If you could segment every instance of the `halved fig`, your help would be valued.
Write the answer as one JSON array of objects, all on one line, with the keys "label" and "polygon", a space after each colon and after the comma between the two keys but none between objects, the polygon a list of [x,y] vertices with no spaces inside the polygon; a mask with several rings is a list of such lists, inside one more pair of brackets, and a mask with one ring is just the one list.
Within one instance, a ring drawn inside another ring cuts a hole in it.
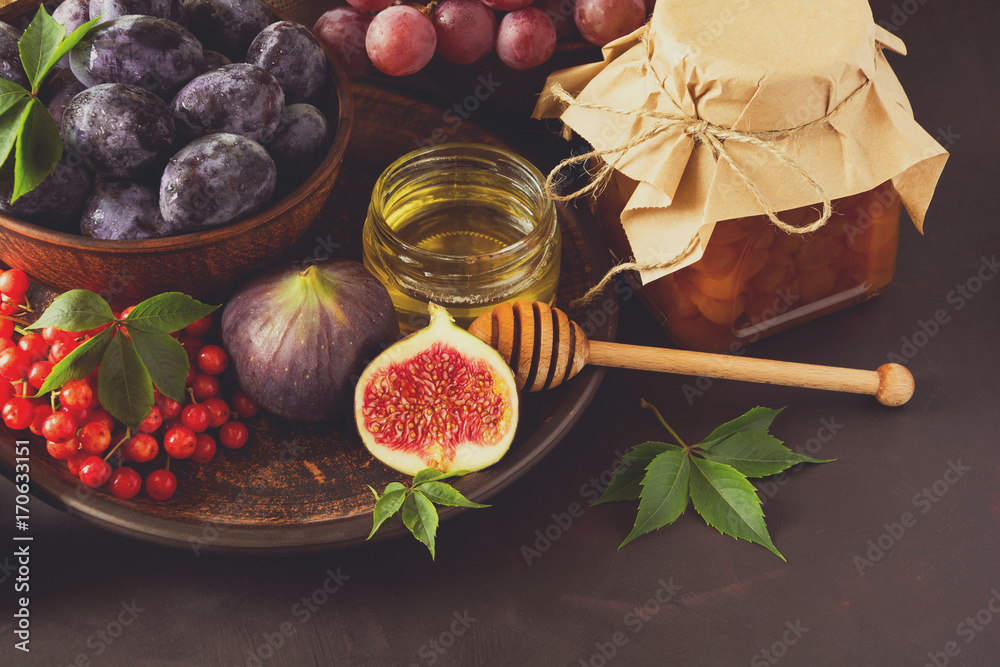
[{"label": "halved fig", "polygon": [[381,353],[362,374],[355,390],[355,418],[363,442],[374,456],[393,469],[412,476],[426,467],[444,471],[482,469],[498,461],[507,451],[513,439],[518,419],[518,398],[514,375],[497,351],[456,325],[446,309],[431,303],[429,309],[431,318],[429,326],[398,342]]}]

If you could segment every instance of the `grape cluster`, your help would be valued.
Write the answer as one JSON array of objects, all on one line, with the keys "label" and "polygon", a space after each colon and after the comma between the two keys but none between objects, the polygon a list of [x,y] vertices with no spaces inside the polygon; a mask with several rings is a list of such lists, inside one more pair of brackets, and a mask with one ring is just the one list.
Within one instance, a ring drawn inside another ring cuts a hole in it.
[{"label": "grape cluster", "polygon": [[[156,500],[170,499],[177,487],[177,477],[169,470],[170,461],[188,459],[202,465],[214,459],[218,445],[237,450],[248,442],[249,430],[244,420],[253,417],[261,408],[241,391],[236,391],[228,402],[221,397],[220,377],[229,366],[229,356],[221,346],[206,342],[206,336],[214,330],[212,314],[173,334],[188,353],[191,368],[185,381],[190,400],[183,404],[156,391],[155,405],[134,434],[101,408],[97,383],[98,368],[85,378],[67,381],[49,398],[34,398],[56,364],[105,327],[85,332],[68,332],[46,327],[39,333],[29,332],[20,327],[32,313],[25,297],[30,283],[24,271],[12,269],[0,273],[0,401],[4,425],[13,430],[27,430],[46,439],[46,449],[53,458],[66,461],[69,471],[90,488],[108,487],[109,493],[124,500],[136,496],[144,485],[148,496]],[[144,484],[139,470],[147,471]],[[119,315],[127,318],[129,307]]]},{"label": "grape cluster", "polygon": [[373,66],[385,75],[402,76],[416,73],[425,67],[435,55],[455,64],[468,65],[484,58],[495,49],[500,60],[511,69],[524,70],[544,64],[554,53],[557,41],[568,41],[580,36],[599,47],[640,27],[655,0],[434,0],[427,5],[395,4],[395,0],[347,0],[351,6],[334,8],[320,16],[312,32],[342,64],[353,79],[368,73]]},{"label": "grape cluster", "polygon": [[[105,19],[78,43],[44,85],[39,96],[57,122],[65,151],[57,170],[30,193],[11,204],[12,175],[0,176],[0,210],[25,220],[104,239],[146,239],[198,231],[234,222],[262,209],[277,196],[291,190],[319,165],[330,141],[327,119],[316,105],[328,82],[327,59],[320,43],[307,28],[293,22],[277,20],[263,0],[65,0],[52,14],[69,32],[100,12]],[[0,76],[23,83],[17,43],[21,31],[0,22]]]}]

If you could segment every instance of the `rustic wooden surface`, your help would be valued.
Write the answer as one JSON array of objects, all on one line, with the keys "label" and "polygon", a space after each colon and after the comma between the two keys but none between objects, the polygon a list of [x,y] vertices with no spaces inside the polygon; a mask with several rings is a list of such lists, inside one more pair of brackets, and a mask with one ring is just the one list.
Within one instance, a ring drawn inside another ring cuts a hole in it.
[{"label": "rustic wooden surface", "polygon": [[[994,35],[1000,13],[996,3],[874,0],[873,13],[906,40],[909,56],[888,55],[910,96],[918,120],[953,151],[921,235],[904,226],[896,279],[883,294],[869,302],[759,342],[746,356],[865,368],[902,356],[917,379],[917,394],[902,408],[884,408],[867,397],[630,371],[609,371],[594,402],[567,438],[533,470],[490,500],[492,508],[467,512],[441,526],[436,563],[416,541],[402,539],[334,553],[262,559],[196,556],[115,537],[33,500],[31,582],[32,655],[15,657],[12,647],[13,548],[4,540],[0,664],[67,665],[80,656],[95,665],[325,665],[587,665],[992,666],[999,655],[1000,454],[997,435],[1000,313],[1000,258],[998,134],[1000,47]],[[813,456],[838,460],[758,482],[772,536],[787,564],[757,546],[720,536],[689,511],[674,525],[616,550],[636,517],[633,504],[587,506],[619,452],[641,441],[666,437],[654,418],[637,406],[640,396],[656,404],[683,438],[700,438],[721,422],[757,405],[787,408],[772,428],[777,437]],[[661,347],[668,343],[653,318],[626,291],[622,296],[620,341]],[[12,531],[13,486],[0,479],[5,535]],[[116,626],[123,604],[143,609],[125,628]]]}]

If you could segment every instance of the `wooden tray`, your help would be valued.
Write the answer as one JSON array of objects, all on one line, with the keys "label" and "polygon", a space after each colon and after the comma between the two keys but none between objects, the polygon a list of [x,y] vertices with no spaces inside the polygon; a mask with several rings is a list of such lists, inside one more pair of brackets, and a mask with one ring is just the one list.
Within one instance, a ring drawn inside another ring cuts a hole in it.
[{"label": "wooden tray", "polygon": [[[134,500],[117,500],[105,490],[90,491],[68,472],[65,464],[47,455],[42,439],[26,431],[15,434],[0,425],[0,469],[12,479],[15,438],[31,439],[32,494],[101,528],[141,540],[202,553],[257,554],[307,552],[346,547],[363,542],[372,525],[373,498],[366,484],[381,490],[388,482],[408,480],[371,457],[361,443],[352,419],[317,425],[299,425],[268,415],[251,420],[251,440],[241,451],[220,450],[215,459],[204,466],[177,460],[171,468],[178,477],[178,493],[167,502],[152,501],[142,491]],[[333,256],[360,258],[360,234],[374,180],[393,160],[414,148],[442,124],[445,107],[382,88],[357,85],[355,90],[356,124],[344,166],[323,213],[289,257],[299,259]],[[523,395],[518,434],[508,454],[497,465],[459,480],[455,486],[470,498],[481,503],[528,471],[569,431],[593,397],[603,377],[603,369],[587,368],[571,381],[549,392]],[[563,241],[563,269],[557,301],[562,306],[585,291],[607,268],[606,249],[599,240],[595,220],[586,208],[560,208]],[[451,138],[511,147],[532,158],[530,150],[505,144],[494,134],[466,121]],[[612,340],[616,323],[615,313],[606,313],[592,339]],[[393,538],[406,533],[400,522],[385,524],[375,539]],[[441,508],[442,521],[458,513],[458,508]],[[583,326],[588,313],[571,313]]]}]

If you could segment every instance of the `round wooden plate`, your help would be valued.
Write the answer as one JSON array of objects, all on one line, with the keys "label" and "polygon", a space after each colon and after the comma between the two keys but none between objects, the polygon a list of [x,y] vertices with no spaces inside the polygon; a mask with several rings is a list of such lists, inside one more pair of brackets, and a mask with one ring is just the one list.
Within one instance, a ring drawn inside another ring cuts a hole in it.
[{"label": "round wooden plate", "polygon": [[[47,455],[42,439],[26,431],[14,433],[0,426],[0,466],[6,476],[13,478],[15,439],[26,438],[31,442],[32,494],[93,524],[136,539],[201,553],[258,554],[307,552],[346,547],[363,542],[371,529],[374,499],[366,485],[381,489],[389,482],[409,480],[372,458],[363,446],[351,418],[319,425],[296,424],[269,415],[251,419],[251,441],[240,451],[221,450],[206,466],[176,460],[171,468],[178,476],[178,492],[167,502],[155,502],[142,493],[130,501],[115,499],[104,489],[91,491],[67,471],[66,464]],[[360,258],[360,234],[374,180],[389,163],[427,140],[445,117],[445,107],[378,87],[358,85],[355,90],[356,125],[344,165],[327,205],[304,239],[290,252],[289,259]],[[603,369],[587,368],[571,381],[547,392],[523,395],[518,434],[508,454],[498,464],[456,481],[456,487],[472,500],[483,502],[527,472],[568,432],[594,396],[603,377]],[[596,224],[586,207],[560,208],[563,237],[562,273],[557,303],[562,307],[596,281],[607,268],[606,250],[597,234]],[[616,310],[604,308],[600,313],[567,311],[596,339],[611,340],[614,335]],[[455,140],[510,146],[494,134],[466,121],[451,137]],[[383,526],[374,540],[403,535],[407,530],[396,520]],[[441,507],[442,521],[461,510]]]}]

